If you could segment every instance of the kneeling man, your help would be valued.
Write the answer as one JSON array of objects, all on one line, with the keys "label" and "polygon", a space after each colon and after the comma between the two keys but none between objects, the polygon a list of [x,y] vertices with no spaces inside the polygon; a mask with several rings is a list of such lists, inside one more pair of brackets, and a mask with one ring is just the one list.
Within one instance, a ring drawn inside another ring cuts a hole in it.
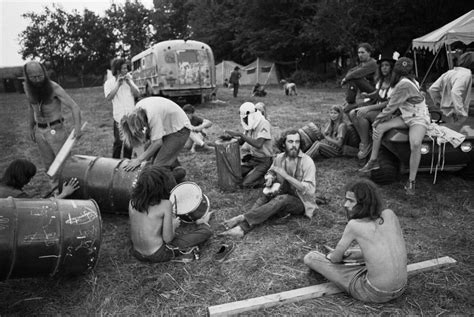
[{"label": "kneeling man", "polygon": [[[398,297],[404,292],[407,282],[407,257],[405,243],[397,216],[391,209],[383,209],[379,193],[375,184],[369,180],[362,179],[350,183],[346,188],[346,200],[344,206],[349,221],[339,242],[334,250],[326,255],[314,250],[307,254],[304,259],[305,264],[331,281],[355,298],[364,302],[381,303],[389,301]],[[360,249],[347,250],[353,241],[359,243]],[[353,265],[358,263],[362,265]]]},{"label": "kneeling man", "polygon": [[266,187],[271,187],[274,182],[281,183],[280,191],[272,195],[263,195],[256,202],[250,211],[244,214],[239,215],[223,223],[229,229],[221,234],[226,235],[241,237],[248,232],[256,225],[262,223],[273,215],[280,214],[306,215],[308,218],[312,218],[314,212],[318,207],[315,201],[315,190],[316,182],[315,178],[316,170],[313,160],[300,150],[300,136],[297,130],[291,130],[284,133],[278,143],[279,149],[285,151],[277,155],[273,163],[265,177],[266,183]]}]

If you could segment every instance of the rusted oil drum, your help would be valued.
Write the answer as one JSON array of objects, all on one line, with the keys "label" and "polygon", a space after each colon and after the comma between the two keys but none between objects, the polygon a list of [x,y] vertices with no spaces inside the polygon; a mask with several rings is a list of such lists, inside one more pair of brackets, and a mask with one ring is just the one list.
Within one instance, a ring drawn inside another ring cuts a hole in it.
[{"label": "rusted oil drum", "polygon": [[73,275],[85,273],[94,268],[98,260],[101,241],[101,218],[99,208],[93,200],[30,199],[9,198],[0,199],[0,282],[8,279],[59,275]]},{"label": "rusted oil drum", "polygon": [[232,190],[238,187],[242,182],[241,162],[240,155],[240,147],[237,139],[234,138],[228,141],[222,140],[218,140],[215,142],[216,156],[217,169],[218,177],[218,186],[223,190]]},{"label": "rusted oil drum", "polygon": [[67,180],[71,178],[77,178],[80,188],[67,198],[76,199],[94,199],[99,206],[101,211],[115,213],[128,214],[128,206],[131,194],[131,189],[137,178],[141,168],[128,172],[123,169],[128,160],[79,155],[74,155],[65,162],[60,174],[59,184],[61,185]]}]

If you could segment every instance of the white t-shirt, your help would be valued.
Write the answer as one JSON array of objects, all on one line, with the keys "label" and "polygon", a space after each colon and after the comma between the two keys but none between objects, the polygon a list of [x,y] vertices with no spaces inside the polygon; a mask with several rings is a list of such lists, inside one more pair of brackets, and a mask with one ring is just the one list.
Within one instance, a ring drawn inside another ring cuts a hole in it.
[{"label": "white t-shirt", "polygon": [[[124,81],[120,87],[112,100],[113,108],[113,117],[115,121],[119,123],[123,116],[128,114],[133,111],[135,105],[135,101],[130,86]],[[116,77],[111,77],[105,82],[104,87],[104,93],[106,98],[114,88],[117,81]],[[135,84],[131,80],[131,84],[138,90]]]},{"label": "white t-shirt", "polygon": [[145,110],[147,114],[148,122],[150,129],[150,137],[151,141],[159,140],[165,136],[171,134],[191,125],[190,121],[186,114],[179,105],[168,99],[161,97],[149,97],[139,101],[135,106]]}]

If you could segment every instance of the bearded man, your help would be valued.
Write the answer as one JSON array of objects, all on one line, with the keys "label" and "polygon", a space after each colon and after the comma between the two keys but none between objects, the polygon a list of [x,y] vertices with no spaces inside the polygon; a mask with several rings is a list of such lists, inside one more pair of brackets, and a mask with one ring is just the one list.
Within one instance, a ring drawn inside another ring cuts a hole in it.
[{"label": "bearded man", "polygon": [[79,106],[74,101],[65,91],[64,89],[55,82],[50,80],[44,66],[36,61],[32,61],[24,64],[24,74],[25,78],[24,89],[30,105],[29,110],[29,119],[30,137],[38,146],[41,158],[45,168],[47,170],[54,160],[58,152],[67,138],[68,134],[64,125],[64,119],[62,113],[62,105],[71,110],[74,123],[74,136],[77,140],[81,135],[81,115]]},{"label": "bearded man", "polygon": [[296,215],[304,215],[311,219],[318,206],[315,201],[316,176],[316,169],[313,160],[307,155],[300,150],[300,136],[297,130],[291,130],[284,133],[278,143],[279,149],[285,151],[277,155],[273,163],[265,177],[266,183],[266,187],[271,187],[276,182],[281,184],[279,192],[272,194],[262,195],[256,202],[250,211],[225,221],[224,225],[228,230],[220,234],[237,237],[242,237],[256,225],[262,223],[272,216],[277,215],[285,216],[289,214]]},{"label": "bearded man", "polygon": [[241,105],[240,110],[241,125],[244,129],[245,133],[230,131],[225,131],[226,134],[238,138],[241,146],[242,160],[242,175],[243,179],[242,186],[247,188],[260,187],[265,183],[263,177],[271,165],[273,154],[272,146],[271,125],[262,113],[263,112],[257,110],[254,104],[250,102],[246,102]]}]

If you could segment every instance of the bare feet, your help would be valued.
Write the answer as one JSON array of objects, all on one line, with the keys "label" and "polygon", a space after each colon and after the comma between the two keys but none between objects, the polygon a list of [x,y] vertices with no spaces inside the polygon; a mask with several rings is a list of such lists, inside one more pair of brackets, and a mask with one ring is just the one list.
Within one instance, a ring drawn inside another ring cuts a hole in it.
[{"label": "bare feet", "polygon": [[244,216],[243,215],[239,215],[237,216],[232,218],[228,220],[224,221],[224,226],[229,229],[234,227],[241,222],[245,220]]},{"label": "bare feet", "polygon": [[236,227],[230,229],[219,234],[219,235],[223,236],[227,236],[238,237],[242,238],[245,234],[243,230],[240,226],[236,226]]}]

